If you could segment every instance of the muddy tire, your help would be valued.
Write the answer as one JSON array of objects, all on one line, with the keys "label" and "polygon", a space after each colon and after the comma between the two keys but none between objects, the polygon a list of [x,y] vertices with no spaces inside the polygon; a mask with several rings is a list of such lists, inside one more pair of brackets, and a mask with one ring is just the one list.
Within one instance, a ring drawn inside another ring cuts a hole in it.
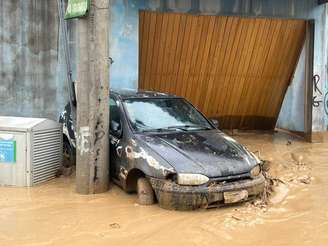
[{"label": "muddy tire", "polygon": [[155,201],[154,192],[151,185],[147,179],[142,177],[138,179],[137,184],[138,203],[138,204],[143,205],[150,205],[154,204]]}]

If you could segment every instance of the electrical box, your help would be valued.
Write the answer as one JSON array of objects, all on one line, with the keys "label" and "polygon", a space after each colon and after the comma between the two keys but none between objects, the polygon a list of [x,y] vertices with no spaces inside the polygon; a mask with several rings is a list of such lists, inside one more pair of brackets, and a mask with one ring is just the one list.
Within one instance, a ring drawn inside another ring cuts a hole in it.
[{"label": "electrical box", "polygon": [[21,186],[32,186],[49,180],[55,177],[55,175],[62,163],[62,128],[61,124],[48,119],[36,118],[12,117],[6,117],[0,116],[0,185]]}]

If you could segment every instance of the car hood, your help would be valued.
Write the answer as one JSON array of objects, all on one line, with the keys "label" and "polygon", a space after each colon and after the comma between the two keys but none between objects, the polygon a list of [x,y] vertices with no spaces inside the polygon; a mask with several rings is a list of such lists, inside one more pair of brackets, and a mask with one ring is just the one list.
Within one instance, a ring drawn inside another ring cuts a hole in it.
[{"label": "car hood", "polygon": [[222,177],[241,174],[244,173],[249,172],[258,162],[251,153],[233,139],[218,130],[204,130],[206,131],[188,132],[161,133],[148,135],[138,135],[136,138],[149,148],[154,151],[170,164],[175,169],[177,173],[197,173],[205,175],[209,177]]}]

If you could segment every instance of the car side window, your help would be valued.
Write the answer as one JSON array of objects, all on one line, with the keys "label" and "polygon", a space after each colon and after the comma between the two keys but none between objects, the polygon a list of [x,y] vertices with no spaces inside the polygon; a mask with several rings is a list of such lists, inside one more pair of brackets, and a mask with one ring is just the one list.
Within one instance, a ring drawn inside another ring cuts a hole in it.
[{"label": "car side window", "polygon": [[110,133],[115,136],[119,138],[121,137],[122,133],[122,124],[121,117],[120,113],[119,108],[116,102],[113,98],[110,98],[109,100],[110,112]]}]

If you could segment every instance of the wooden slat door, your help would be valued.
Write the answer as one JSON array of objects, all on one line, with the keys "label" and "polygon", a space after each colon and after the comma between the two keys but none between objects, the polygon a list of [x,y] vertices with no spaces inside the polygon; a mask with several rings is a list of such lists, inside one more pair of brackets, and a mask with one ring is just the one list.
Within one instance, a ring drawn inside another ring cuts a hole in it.
[{"label": "wooden slat door", "polygon": [[139,68],[139,88],[149,90],[171,93],[185,97],[209,117],[218,118],[221,128],[237,129],[274,129],[283,99],[293,74],[305,37],[305,30],[306,22],[301,20],[229,17],[221,16],[195,16],[186,14],[162,13],[142,11],[140,15],[139,41],[140,45]]}]

